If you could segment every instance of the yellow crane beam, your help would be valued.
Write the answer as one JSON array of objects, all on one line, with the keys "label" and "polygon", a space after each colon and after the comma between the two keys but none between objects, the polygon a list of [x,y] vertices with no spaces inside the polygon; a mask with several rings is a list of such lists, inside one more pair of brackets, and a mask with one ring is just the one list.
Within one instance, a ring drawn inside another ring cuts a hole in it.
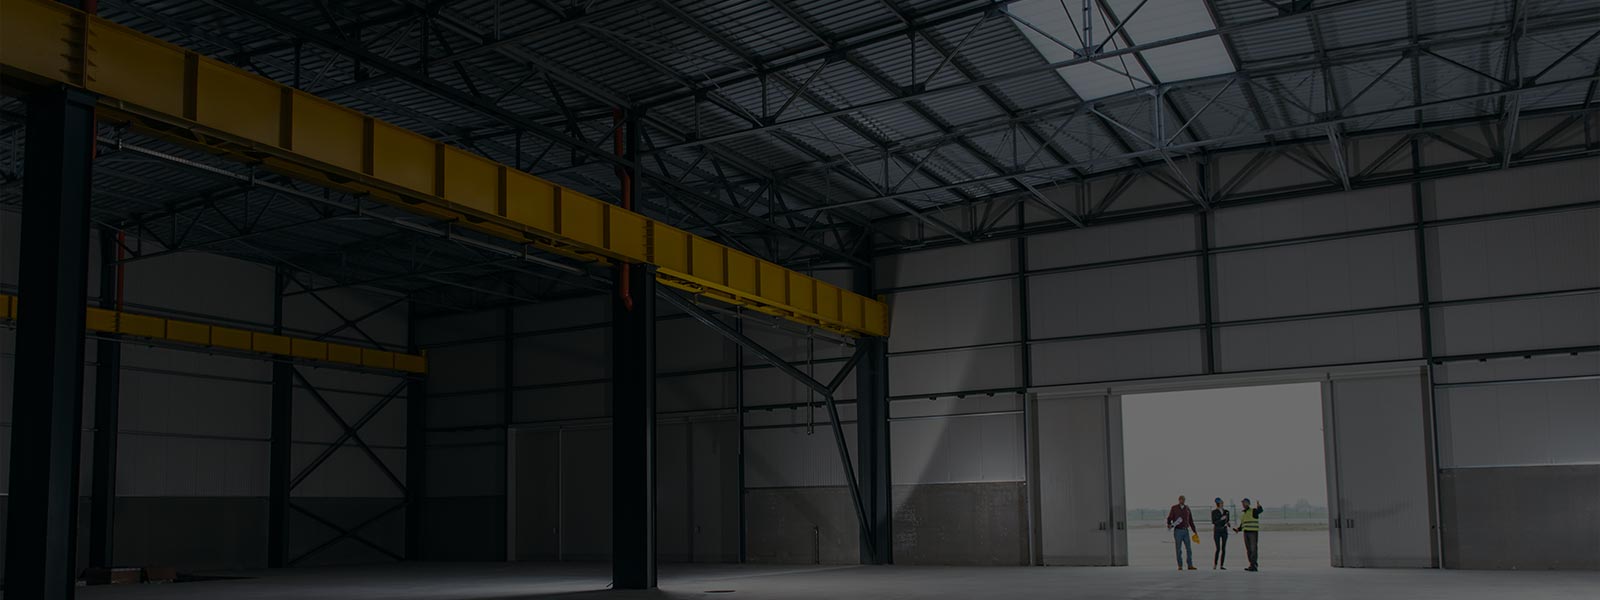
[{"label": "yellow crane beam", "polygon": [[47,0],[0,0],[0,74],[34,82],[68,84],[99,94],[98,118],[128,123],[143,132],[210,150],[332,188],[355,192],[410,212],[448,220],[513,242],[580,259],[655,265],[659,283],[797,322],[858,336],[886,336],[889,328],[885,304],[479,156],[111,22]]},{"label": "yellow crane beam", "polygon": [[[402,353],[294,336],[282,335],[122,311],[87,307],[85,314],[86,330],[175,343],[179,345],[268,355],[330,364],[417,373],[427,373],[426,356]],[[19,296],[0,294],[0,321],[16,321],[19,317]]]}]

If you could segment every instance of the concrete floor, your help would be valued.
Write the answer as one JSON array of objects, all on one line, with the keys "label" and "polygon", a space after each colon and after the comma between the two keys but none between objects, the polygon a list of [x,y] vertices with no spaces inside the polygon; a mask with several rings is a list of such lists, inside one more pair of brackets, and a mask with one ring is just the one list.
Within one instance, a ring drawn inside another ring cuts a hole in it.
[{"label": "concrete floor", "polygon": [[[1330,568],[1328,531],[1268,531],[1262,533],[1260,558],[1262,566],[1274,569],[1287,568]],[[1127,531],[1129,564],[1135,567],[1151,567],[1174,568],[1176,564],[1175,549],[1170,529],[1135,529]],[[1227,563],[1229,570],[1246,567],[1248,563],[1242,534],[1235,534],[1229,537]],[[1208,529],[1202,536],[1201,544],[1192,544],[1195,566],[1209,570],[1215,547]]]},{"label": "concrete floor", "polygon": [[591,598],[901,599],[1042,598],[1107,599],[1180,598],[1184,600],[1313,599],[1408,600],[1456,600],[1520,598],[1593,600],[1600,589],[1600,572],[1516,572],[1287,568],[1251,573],[1236,570],[1183,572],[1153,567],[1091,568],[1039,567],[805,567],[712,565],[673,565],[662,569],[661,590],[649,592],[606,591],[610,567],[601,564],[471,563],[420,563],[378,566],[298,569],[242,573],[256,578],[194,583],[81,588],[77,597],[92,600],[194,599],[293,600],[492,600]]}]

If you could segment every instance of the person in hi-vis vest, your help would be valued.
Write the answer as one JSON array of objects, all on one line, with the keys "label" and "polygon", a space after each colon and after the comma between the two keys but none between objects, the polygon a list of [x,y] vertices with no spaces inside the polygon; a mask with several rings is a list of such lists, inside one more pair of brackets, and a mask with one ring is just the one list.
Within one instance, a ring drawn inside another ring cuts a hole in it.
[{"label": "person in hi-vis vest", "polygon": [[1249,499],[1245,497],[1242,501],[1242,509],[1239,518],[1239,527],[1234,528],[1235,532],[1243,532],[1249,565],[1245,570],[1253,572],[1259,570],[1259,537],[1260,527],[1259,520],[1262,510],[1260,502],[1253,508]]}]

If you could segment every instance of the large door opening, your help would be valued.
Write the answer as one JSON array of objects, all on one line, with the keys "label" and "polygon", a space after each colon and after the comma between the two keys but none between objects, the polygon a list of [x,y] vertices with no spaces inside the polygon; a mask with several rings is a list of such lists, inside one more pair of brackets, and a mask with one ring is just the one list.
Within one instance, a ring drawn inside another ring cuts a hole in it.
[{"label": "large door opening", "polygon": [[1322,384],[1312,382],[1122,395],[1120,399],[1126,508],[1127,565],[1174,568],[1177,542],[1165,523],[1171,506],[1184,494],[1197,525],[1201,542],[1191,543],[1195,567],[1211,570],[1215,553],[1211,518],[1215,498],[1221,498],[1231,517],[1225,564],[1230,571],[1248,566],[1243,535],[1230,531],[1238,522],[1243,498],[1263,507],[1260,549],[1262,569],[1330,567],[1329,504],[1324,418],[1324,392]]}]

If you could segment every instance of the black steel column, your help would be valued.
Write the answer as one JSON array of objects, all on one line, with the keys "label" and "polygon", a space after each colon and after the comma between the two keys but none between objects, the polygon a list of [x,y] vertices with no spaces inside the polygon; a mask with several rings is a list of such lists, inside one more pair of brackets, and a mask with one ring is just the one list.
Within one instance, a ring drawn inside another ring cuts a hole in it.
[{"label": "black steel column", "polygon": [[95,98],[86,92],[60,87],[41,91],[27,99],[25,163],[19,289],[24,298],[19,307],[27,316],[18,322],[14,376],[6,560],[6,596],[10,598],[70,599],[74,592],[79,443],[82,406],[89,201]]},{"label": "black steel column", "polygon": [[[886,338],[864,337],[856,341],[863,356],[856,367],[857,388],[856,415],[858,439],[857,457],[861,496],[870,530],[861,532],[860,559],[863,564],[893,564],[893,543],[892,528],[893,506],[890,467],[890,444]],[[870,268],[856,269],[854,286],[857,292],[870,297],[874,295],[873,273]],[[869,241],[864,249],[870,251],[871,245]],[[870,254],[863,254],[871,264]]]},{"label": "black steel column", "polygon": [[613,469],[613,581],[615,589],[648,589],[656,587],[656,502],[655,291],[654,270],[641,265],[632,265],[627,276],[630,303],[619,293],[613,295],[612,345]]},{"label": "black steel column", "polygon": [[[405,559],[410,560],[423,560],[425,484],[426,480],[426,418],[427,410],[426,382],[424,378],[412,375],[406,385],[407,421],[406,472],[406,540]],[[408,351],[412,353],[420,352],[416,339],[415,303],[408,307]]]},{"label": "black steel column", "polygon": [[[268,566],[274,568],[287,567],[287,527],[289,516],[289,492],[290,488],[293,383],[293,366],[288,361],[273,362],[269,463]],[[284,321],[283,298],[288,282],[288,275],[279,267],[276,279],[274,305],[274,332],[282,334]]]},{"label": "black steel column", "polygon": [[[113,549],[120,394],[121,345],[112,334],[105,334],[96,343],[95,439],[93,453],[89,566],[109,567],[114,565]],[[99,304],[102,309],[118,310],[118,236],[116,231],[104,227],[99,232],[100,254]]]}]

